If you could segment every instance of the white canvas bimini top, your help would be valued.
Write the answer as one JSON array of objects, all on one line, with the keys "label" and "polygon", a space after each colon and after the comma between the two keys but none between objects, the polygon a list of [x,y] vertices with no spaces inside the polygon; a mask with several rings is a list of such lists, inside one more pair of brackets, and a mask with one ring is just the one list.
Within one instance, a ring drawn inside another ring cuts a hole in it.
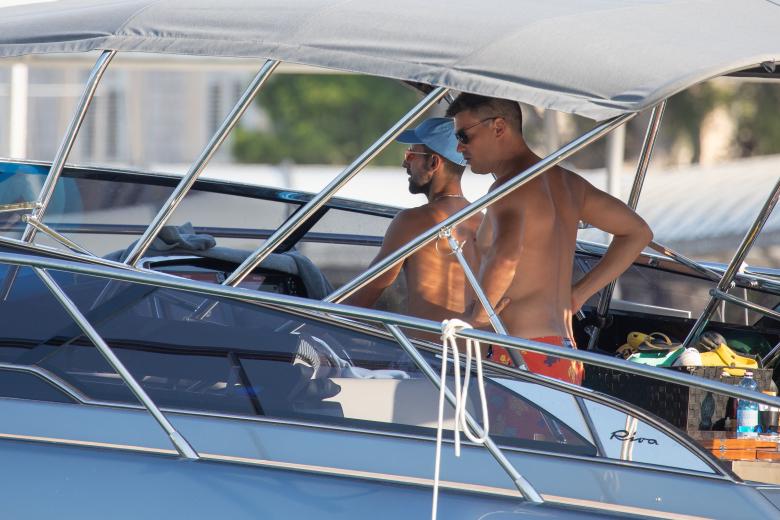
[{"label": "white canvas bimini top", "polygon": [[38,3],[0,9],[0,58],[37,53],[83,52],[96,49],[222,57],[272,58],[288,62],[389,77],[510,99],[598,119],[643,110],[679,91],[710,77],[761,65],[770,70],[780,57],[780,1],[762,0],[254,0],[44,0]]}]

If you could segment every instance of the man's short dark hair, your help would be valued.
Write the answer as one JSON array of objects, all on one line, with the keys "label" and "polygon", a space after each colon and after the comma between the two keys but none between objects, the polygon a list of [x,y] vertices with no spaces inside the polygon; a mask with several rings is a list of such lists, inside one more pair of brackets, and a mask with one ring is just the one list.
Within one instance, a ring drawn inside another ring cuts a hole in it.
[{"label": "man's short dark hair", "polygon": [[430,148],[426,145],[421,145],[426,153],[435,154],[443,161],[444,165],[444,169],[449,173],[454,174],[460,176],[464,173],[465,169],[465,165],[460,165],[448,159],[442,155],[436,152]]},{"label": "man's short dark hair", "polygon": [[461,93],[455,99],[446,111],[446,117],[453,117],[460,112],[469,111],[473,111],[481,119],[497,116],[499,116],[506,120],[509,125],[513,127],[522,134],[522,113],[518,102],[503,99],[494,98],[468,93]]}]

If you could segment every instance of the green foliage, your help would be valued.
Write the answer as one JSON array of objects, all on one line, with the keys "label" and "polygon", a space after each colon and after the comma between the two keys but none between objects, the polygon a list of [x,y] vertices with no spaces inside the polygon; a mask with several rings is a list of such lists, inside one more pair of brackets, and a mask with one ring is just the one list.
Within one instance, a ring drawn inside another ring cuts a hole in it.
[{"label": "green foliage", "polygon": [[739,147],[739,154],[743,156],[776,154],[780,152],[780,118],[777,113],[780,108],[780,85],[773,83],[747,83],[740,87],[735,99],[732,110],[736,118],[737,128],[736,140]]},{"label": "green foliage", "polygon": [[747,83],[719,85],[712,82],[707,82],[696,86],[670,99],[665,114],[664,129],[670,133],[673,139],[682,139],[690,144],[694,152],[692,162],[698,162],[700,149],[700,129],[702,121],[712,111],[719,107],[724,107],[733,118],[736,125],[736,141],[734,147],[735,155],[742,157],[780,153],[780,119],[775,111],[780,107],[780,86],[773,83]]},{"label": "green foliage", "polygon": [[[238,162],[259,163],[278,163],[286,159],[299,164],[349,164],[415,104],[419,96],[399,83],[380,78],[352,75],[311,74],[307,75],[280,74],[271,79],[261,92],[258,102],[270,119],[272,130],[267,132],[237,128],[234,139],[233,154]],[[392,145],[373,162],[380,165],[396,165],[400,163],[402,145]]]},{"label": "green foliage", "polygon": [[705,116],[718,106],[724,104],[728,104],[733,100],[734,92],[730,90],[725,90],[708,82],[697,85],[669,99],[664,116],[664,128],[674,140],[679,139],[687,141],[693,151],[692,163],[698,162],[700,155],[700,128]]}]

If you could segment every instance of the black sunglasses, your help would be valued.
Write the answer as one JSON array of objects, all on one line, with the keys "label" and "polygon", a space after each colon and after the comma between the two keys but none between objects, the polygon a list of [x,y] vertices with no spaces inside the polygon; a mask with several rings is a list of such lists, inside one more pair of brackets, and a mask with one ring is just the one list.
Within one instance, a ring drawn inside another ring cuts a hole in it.
[{"label": "black sunglasses", "polygon": [[501,117],[502,116],[495,116],[487,118],[483,119],[474,124],[469,126],[470,127],[463,128],[455,132],[455,136],[458,142],[464,144],[468,144],[471,138],[465,132],[485,122]]}]

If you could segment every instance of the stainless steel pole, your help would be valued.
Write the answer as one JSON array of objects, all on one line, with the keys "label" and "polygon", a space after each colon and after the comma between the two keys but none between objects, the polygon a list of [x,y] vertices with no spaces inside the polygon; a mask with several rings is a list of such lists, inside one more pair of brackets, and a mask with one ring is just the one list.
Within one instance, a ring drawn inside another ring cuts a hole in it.
[{"label": "stainless steel pole", "polygon": [[197,460],[199,456],[180,433],[174,428],[115,354],[76,306],[48,273],[44,269],[33,267],[34,271],[71,316],[84,333],[94,344],[107,361],[117,372],[133,393],[146,408],[160,425],[169,437],[180,455],[188,459]]},{"label": "stainless steel pole", "polygon": [[[634,180],[627,204],[631,209],[636,210],[654,147],[659,128],[666,105],[666,100],[653,107],[641,151]],[[589,351],[595,348],[603,323],[607,316],[610,302],[616,286],[616,280],[609,283],[602,291],[597,307],[597,314],[598,324],[590,329],[588,347]]]},{"label": "stainless steel pole", "polygon": [[[653,241],[647,246],[650,248],[689,268],[695,272],[715,282],[719,282],[726,269],[718,267],[712,267],[705,266],[658,242]],[[744,272],[739,272],[734,276],[736,280],[748,285],[752,288],[764,289],[772,291],[780,291],[780,283],[771,279]]]},{"label": "stainless steel pole", "polygon": [[[462,253],[461,246],[458,242],[452,235],[452,228],[447,228],[441,231],[442,237],[446,238],[450,247],[461,266],[468,281],[475,293],[481,305],[483,306],[494,329],[498,334],[509,335],[505,327],[493,308],[484,291],[481,287],[478,280],[471,269]],[[508,353],[515,367],[522,370],[529,370],[520,352],[515,350],[509,350]]]},{"label": "stainless steel pole", "polygon": [[440,223],[430,228],[360,275],[326,297],[323,301],[332,302],[338,302],[347,297],[388,270],[392,266],[408,257],[437,237],[441,229],[454,226],[479,212],[493,202],[502,198],[513,190],[537,176],[608,133],[612,130],[634,117],[635,113],[622,115],[600,124],[582,136],[541,160],[540,162],[517,175],[507,182],[449,217]]},{"label": "stainless steel pole", "polygon": [[64,245],[74,251],[89,256],[95,256],[90,251],[52,229],[48,226],[39,221],[31,215],[23,215],[22,220],[29,225],[31,225],[43,233],[49,236],[56,241]]},{"label": "stainless steel pole", "polygon": [[36,202],[19,202],[21,203],[0,204],[0,213],[9,212],[13,212],[26,211],[33,210],[41,206]]},{"label": "stainless steel pole", "polygon": [[650,121],[647,128],[638,163],[637,170],[631,192],[628,199],[627,204],[632,209],[636,209],[646,176],[647,171],[652,155],[662,119],[668,101],[664,100],[654,107],[651,112]]},{"label": "stainless steel pole", "polygon": [[[425,375],[439,391],[443,387],[447,401],[455,408],[456,404],[455,397],[439,376],[415,348],[397,325],[389,324],[385,326]],[[539,504],[544,503],[543,499],[533,486],[518,472],[491,438],[486,436],[484,443],[487,450],[510,477],[517,488],[526,500]],[[483,437],[484,431],[470,413],[466,409],[465,417],[469,425],[478,437]],[[459,363],[460,359],[454,359],[453,363]]]},{"label": "stainless steel pole", "polygon": [[135,266],[138,262],[194,184],[201,173],[252,102],[264,84],[281,62],[274,60],[268,60],[254,78],[231,111],[223,121],[219,128],[164,204],[146,230],[138,240],[125,260],[128,265]]},{"label": "stainless steel pole", "polygon": [[711,296],[723,301],[728,302],[741,307],[746,310],[751,310],[755,312],[771,318],[780,322],[780,312],[778,312],[757,304],[734,296],[725,292],[720,291],[716,289],[710,291]]},{"label": "stainless steel pole", "polygon": [[664,255],[713,281],[717,282],[721,280],[721,275],[714,271],[670,248],[655,241],[651,241],[648,247]]},{"label": "stainless steel pole", "polygon": [[223,285],[236,286],[306,220],[318,210],[345,184],[360,171],[404,130],[422,114],[434,105],[447,93],[448,89],[439,87],[432,91],[352,163],[335,178],[323,189],[286,221],[251,255],[224,281]]},{"label": "stainless steel pole", "polygon": [[[44,215],[53,196],[55,187],[64,167],[65,162],[71,151],[77,135],[99,83],[104,73],[117,51],[108,50],[102,52],[92,69],[75,111],[55,156],[31,214],[32,217],[39,221],[43,221]],[[17,269],[11,269],[6,275],[0,288],[0,298],[7,299],[17,275]],[[24,242],[32,242],[37,231],[35,227],[28,223],[20,239]]]},{"label": "stainless steel pole", "polygon": [[[80,128],[93,98],[98,85],[104,73],[112,59],[116,55],[116,51],[109,50],[102,53],[94,65],[73,116],[58,149],[38,198],[38,207],[32,211],[32,216],[39,221],[43,221],[44,215],[53,196],[55,186],[62,172],[65,163],[71,151]],[[22,236],[22,241],[29,242],[33,240],[37,230],[34,226],[28,224]]]},{"label": "stainless steel pole", "polygon": [[[716,291],[726,293],[730,288],[750,249],[759,235],[780,197],[780,179],[779,179],[756,218],[743,239],[717,286]],[[696,322],[683,343],[683,347],[689,347],[698,336],[702,333],[719,302],[718,297],[712,296],[708,304]]]}]

